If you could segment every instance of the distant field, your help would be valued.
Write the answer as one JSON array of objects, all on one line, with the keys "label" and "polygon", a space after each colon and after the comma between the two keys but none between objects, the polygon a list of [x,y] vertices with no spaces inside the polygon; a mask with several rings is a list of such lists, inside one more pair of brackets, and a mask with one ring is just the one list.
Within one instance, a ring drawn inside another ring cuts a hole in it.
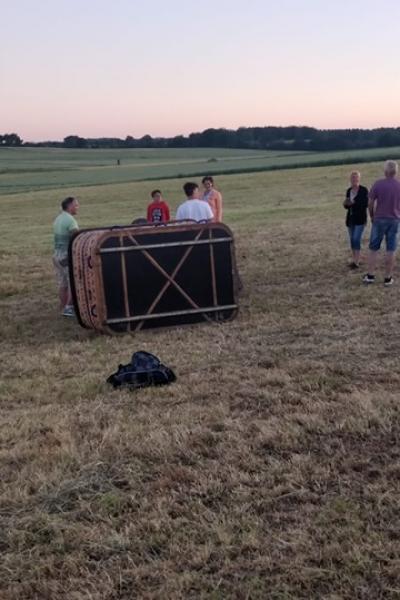
[{"label": "distant field", "polygon": [[[1,196],[0,245],[0,600],[396,600],[400,589],[400,402],[400,340],[399,267],[393,288],[383,288],[381,269],[375,286],[363,287],[360,273],[350,272],[342,201],[350,167],[361,167],[363,183],[369,186],[383,172],[381,161],[368,164],[218,176],[218,184],[224,195],[226,223],[234,230],[239,267],[244,285],[238,318],[230,323],[163,330],[113,337],[95,334],[59,317],[52,264],[52,224],[66,187]],[[81,227],[126,223],[143,214],[148,198],[148,181],[90,186],[80,191],[81,208],[77,219]],[[176,371],[177,383],[161,388],[150,388],[133,393],[113,391],[105,382],[107,375],[139,349],[153,352]],[[160,179],[151,185],[162,187],[174,210],[181,197],[182,179]],[[65,153],[79,162],[91,153]],[[41,185],[54,185],[44,172]]]},{"label": "distant field", "polygon": [[[136,150],[83,150],[22,148],[20,149],[0,149],[0,194],[63,187],[76,187],[88,185],[99,185],[178,176],[196,172],[200,173],[219,172],[226,170],[241,168],[245,166],[254,167],[280,160],[282,153],[223,149],[199,149],[181,150],[177,149],[159,150],[148,149]],[[297,153],[283,154],[286,160]],[[117,165],[118,158],[122,164]]]},{"label": "distant field", "polygon": [[[35,148],[0,148],[0,195],[47,189],[68,188],[74,190],[78,187],[177,177],[197,177],[207,174],[222,174],[264,171],[286,168],[293,168],[364,162],[400,157],[400,148],[396,148],[320,153],[281,151],[258,151],[226,149],[175,149],[159,150],[155,149],[111,150],[79,150]],[[118,158],[122,164],[117,165]]]}]

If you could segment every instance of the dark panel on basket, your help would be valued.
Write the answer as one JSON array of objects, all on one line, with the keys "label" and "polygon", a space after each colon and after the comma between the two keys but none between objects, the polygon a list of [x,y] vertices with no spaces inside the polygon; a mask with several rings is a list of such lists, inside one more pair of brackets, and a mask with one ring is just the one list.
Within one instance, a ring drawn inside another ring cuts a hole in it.
[{"label": "dark panel on basket", "polygon": [[188,292],[199,306],[213,306],[212,282],[211,277],[211,270],[208,245],[202,245],[200,246],[194,246],[176,277],[177,283],[183,287]]},{"label": "dark panel on basket", "polygon": [[214,246],[214,254],[215,278],[217,283],[218,303],[223,305],[232,303],[232,299],[234,295],[233,270],[231,251],[228,244],[219,244]]},{"label": "dark panel on basket", "polygon": [[[169,247],[165,248],[150,249],[146,251],[147,255],[140,251],[134,251],[127,253],[127,268],[131,278],[136,279],[136,273],[140,270],[141,279],[144,284],[131,292],[129,298],[133,314],[143,314],[147,312],[168,282],[168,280],[162,272],[153,263],[148,257],[157,263],[161,269],[171,276],[182,257],[183,253],[182,247]],[[170,283],[158,304],[156,313],[160,311],[160,302],[162,302],[164,311],[179,310],[188,306],[187,300],[182,304],[181,300],[185,300],[182,295],[178,297],[171,295],[171,291],[177,290],[175,286]]]},{"label": "dark panel on basket", "polygon": [[104,286],[104,293],[106,306],[107,318],[112,319],[120,317],[125,314],[122,280],[122,268],[120,255],[116,253],[112,254],[103,255],[102,260],[102,274]]}]

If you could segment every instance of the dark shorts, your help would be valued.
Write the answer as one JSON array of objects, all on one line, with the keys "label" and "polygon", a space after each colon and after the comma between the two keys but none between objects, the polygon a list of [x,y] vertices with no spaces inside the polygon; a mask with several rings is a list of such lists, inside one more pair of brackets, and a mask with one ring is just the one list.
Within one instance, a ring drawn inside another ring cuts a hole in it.
[{"label": "dark shorts", "polygon": [[386,250],[389,252],[395,252],[397,245],[397,236],[399,225],[399,220],[392,218],[380,218],[374,220],[371,231],[369,247],[371,251],[378,251],[384,238],[386,242]]}]

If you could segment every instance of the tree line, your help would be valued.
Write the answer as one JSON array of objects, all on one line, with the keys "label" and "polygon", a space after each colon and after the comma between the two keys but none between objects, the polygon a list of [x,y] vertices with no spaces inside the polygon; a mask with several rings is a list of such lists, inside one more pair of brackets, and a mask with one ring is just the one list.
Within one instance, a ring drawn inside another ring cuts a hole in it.
[{"label": "tree line", "polygon": [[15,133],[0,135],[0,146],[27,146],[77,148],[205,148],[211,147],[262,150],[282,150],[303,151],[346,150],[396,146],[400,146],[400,127],[394,128],[360,129],[328,129],[324,130],[305,126],[295,126],[283,127],[268,126],[264,127],[241,127],[235,130],[220,128],[210,128],[200,132],[170,137],[154,137],[147,135],[138,138],[128,135],[124,138],[86,138],[75,135],[66,136],[63,141],[25,142]]}]

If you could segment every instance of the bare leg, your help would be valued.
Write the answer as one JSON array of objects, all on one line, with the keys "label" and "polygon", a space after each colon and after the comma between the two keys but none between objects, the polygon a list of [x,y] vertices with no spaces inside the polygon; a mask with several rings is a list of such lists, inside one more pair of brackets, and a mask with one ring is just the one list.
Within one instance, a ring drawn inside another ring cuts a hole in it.
[{"label": "bare leg", "polygon": [[358,265],[360,261],[360,251],[358,250],[352,250],[353,260],[354,263]]},{"label": "bare leg", "polygon": [[60,305],[61,310],[63,310],[68,303],[69,295],[69,288],[63,287],[59,289],[59,293]]},{"label": "bare leg", "polygon": [[68,287],[67,300],[66,304],[71,306],[73,303],[71,289],[72,288]]},{"label": "bare leg", "polygon": [[376,269],[376,265],[378,253],[378,251],[374,251],[370,250],[369,252],[368,259],[368,274],[373,275],[374,275]]},{"label": "bare leg", "polygon": [[395,257],[395,253],[393,252],[386,252],[385,261],[385,277],[389,279],[392,275],[394,267]]}]

